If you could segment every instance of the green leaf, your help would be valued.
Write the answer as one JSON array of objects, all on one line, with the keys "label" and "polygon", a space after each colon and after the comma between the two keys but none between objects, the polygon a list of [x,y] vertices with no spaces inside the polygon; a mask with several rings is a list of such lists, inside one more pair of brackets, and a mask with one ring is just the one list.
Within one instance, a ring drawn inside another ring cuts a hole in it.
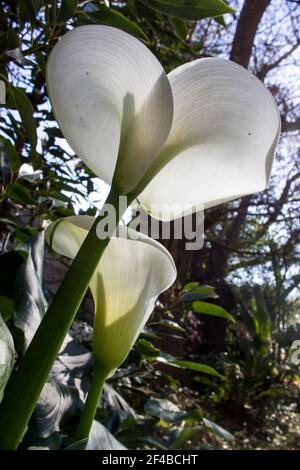
[{"label": "green leaf", "polygon": [[65,22],[71,18],[74,14],[76,10],[78,1],[76,0],[62,0],[61,5],[59,12],[57,21],[60,22]]},{"label": "green leaf", "polygon": [[183,293],[184,292],[188,291],[192,289],[194,289],[194,288],[199,286],[199,283],[195,281],[191,281],[193,282],[190,282],[184,285],[184,286],[181,292]]},{"label": "green leaf", "polygon": [[47,305],[43,292],[41,283],[42,281],[42,271],[44,252],[44,232],[40,232],[23,247],[28,251],[28,255],[27,259],[21,267],[17,275],[16,280],[15,308],[14,323],[23,332],[24,340],[24,349],[26,350],[35,332],[38,327],[43,316]]},{"label": "green leaf", "polygon": [[102,24],[118,28],[132,35],[145,41],[149,41],[149,40],[141,28],[134,22],[126,18],[123,14],[118,11],[108,8],[104,6],[100,6],[98,11],[87,13],[83,12],[81,15],[79,12],[80,23],[83,24],[89,23]]},{"label": "green leaf", "polygon": [[193,312],[208,315],[220,317],[232,322],[235,323],[235,320],[230,313],[229,313],[223,308],[217,305],[202,301],[194,301],[192,304],[192,308]]},{"label": "green leaf", "polygon": [[38,22],[38,18],[37,18],[39,10],[40,10],[42,2],[41,0],[18,0],[19,17],[20,17],[21,22],[23,22],[28,19],[31,24],[35,26]]},{"label": "green leaf", "polygon": [[58,432],[60,429],[60,422],[67,416],[72,416],[78,407],[80,401],[78,392],[75,388],[66,386],[50,378],[48,382],[45,384],[33,414],[29,423],[29,429],[36,437],[45,438],[49,437],[54,432]]},{"label": "green leaf", "polygon": [[20,157],[14,145],[7,139],[6,139],[2,136],[0,136],[1,141],[3,142],[7,150],[8,157],[10,164],[11,172],[13,173],[17,172],[21,164],[21,162]]},{"label": "green leaf", "polygon": [[175,32],[180,39],[184,41],[186,39],[187,33],[187,28],[185,22],[179,19],[170,17],[169,20],[170,23],[173,28],[174,28]]},{"label": "green leaf", "polygon": [[160,350],[155,347],[152,343],[144,339],[140,339],[137,344],[136,349],[139,354],[144,358],[148,359],[152,359],[155,358],[160,355]]},{"label": "green leaf", "polygon": [[171,320],[163,319],[164,320],[160,320],[157,324],[159,326],[178,333],[185,333],[186,330],[182,327],[176,322]]},{"label": "green leaf", "polygon": [[266,330],[270,329],[271,321],[263,291],[262,286],[256,285],[253,289],[252,306],[253,310],[253,314],[256,320],[257,320],[257,324],[259,329],[266,329]]},{"label": "green leaf", "polygon": [[121,412],[124,418],[124,414],[136,420],[136,414],[132,407],[128,403],[110,384],[106,383],[104,387],[101,399],[101,403],[104,402],[106,408],[109,408],[110,410],[117,411]]},{"label": "green leaf", "polygon": [[269,343],[271,339],[271,326],[272,324],[270,314],[268,310],[265,298],[262,287],[258,285],[255,285],[253,290],[252,303],[253,317],[255,328],[255,332],[256,336],[260,343],[260,345],[265,352],[268,352]]},{"label": "green leaf", "polygon": [[13,339],[10,332],[0,314],[0,401],[2,400],[4,392],[5,387],[12,371],[14,362],[14,346]]},{"label": "green leaf", "polygon": [[86,447],[86,450],[127,450],[102,424],[98,423],[100,422],[94,420]]},{"label": "green leaf", "polygon": [[167,422],[171,422],[186,421],[192,423],[202,421],[202,409],[197,409],[189,411],[181,411],[177,405],[166,399],[155,398],[151,398],[147,400],[144,406],[145,411],[150,415],[163,420]]},{"label": "green leaf", "polygon": [[145,411],[150,415],[168,422],[181,421],[186,415],[186,413],[181,411],[177,405],[166,399],[151,398],[147,400],[144,406]]},{"label": "green leaf", "polygon": [[215,376],[223,379],[224,377],[214,369],[212,367],[202,364],[191,361],[187,361],[174,358],[173,356],[169,354],[163,353],[151,343],[144,339],[140,339],[137,345],[137,350],[143,358],[147,359],[150,361],[156,360],[155,361],[169,364],[174,366],[199,372]]},{"label": "green leaf", "polygon": [[0,311],[2,314],[3,318],[5,321],[7,320],[13,315],[14,311],[14,300],[7,297],[3,296],[0,295]]},{"label": "green leaf", "polygon": [[[88,351],[68,334],[67,334],[62,347],[51,371],[51,377],[43,389],[32,417],[29,424],[30,434],[36,437],[46,439],[54,433],[60,431],[60,425],[63,419],[73,415],[80,408],[80,397],[83,391],[86,392],[89,385],[89,379],[92,372],[92,353]],[[40,445],[44,445],[41,441]]]},{"label": "green leaf", "polygon": [[93,364],[92,353],[84,348],[80,343],[75,340],[68,334],[67,334],[58,356],[58,357],[53,366],[51,372],[51,376],[57,381],[71,387],[76,387],[77,385],[81,386],[79,379],[90,377],[93,369]]},{"label": "green leaf", "polygon": [[24,90],[24,89],[12,86],[10,86],[9,89],[13,96],[16,106],[21,118],[25,131],[28,140],[34,150],[35,150],[37,142],[37,138],[36,125],[35,121],[33,117],[34,110],[32,105]]},{"label": "green leaf", "polygon": [[7,32],[7,44],[9,49],[13,49],[17,48],[19,44],[19,40],[18,36],[14,30],[13,29],[9,29]]},{"label": "green leaf", "polygon": [[219,24],[225,28],[226,28],[226,25],[223,15],[216,17],[213,19]]},{"label": "green leaf", "polygon": [[224,2],[221,0],[141,0],[147,7],[164,14],[186,20],[199,20],[208,17],[216,17],[228,13],[234,13],[235,10],[230,7]]},{"label": "green leaf", "polygon": [[88,439],[83,439],[72,444],[64,450],[126,450],[126,448],[99,422],[94,420]]},{"label": "green leaf", "polygon": [[16,182],[16,183],[9,184],[6,188],[5,194],[6,195],[4,196],[9,198],[15,202],[24,206],[29,205],[36,205],[36,202],[32,196],[30,190],[22,185],[22,184]]},{"label": "green leaf", "polygon": [[184,444],[194,436],[194,435],[199,433],[199,430],[196,428],[186,428],[186,427],[181,430],[179,434],[172,443],[170,447],[170,448],[175,450],[180,449],[182,449]]},{"label": "green leaf", "polygon": [[229,442],[233,442],[235,440],[234,436],[222,427],[218,425],[214,422],[205,418],[203,418],[203,421],[206,427],[217,436],[222,438]]},{"label": "green leaf", "polygon": [[176,359],[174,359],[169,361],[169,363],[180,367],[198,372],[203,373],[214,376],[223,379],[225,378],[213,368],[204,364],[197,363],[192,361],[188,361]]},{"label": "green leaf", "polygon": [[215,292],[215,290],[213,287],[205,285],[201,286],[198,285],[198,283],[188,283],[181,292],[179,297],[177,298],[176,303],[181,302],[189,302],[197,300],[202,300],[210,298],[216,298],[218,297]]}]

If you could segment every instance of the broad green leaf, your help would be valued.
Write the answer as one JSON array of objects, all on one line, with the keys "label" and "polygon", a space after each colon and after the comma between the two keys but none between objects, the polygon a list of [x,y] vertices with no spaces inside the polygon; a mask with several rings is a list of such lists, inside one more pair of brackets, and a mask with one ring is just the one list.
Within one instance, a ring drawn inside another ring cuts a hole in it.
[{"label": "broad green leaf", "polygon": [[36,125],[35,121],[33,117],[34,110],[32,105],[24,90],[24,89],[12,86],[11,85],[9,89],[13,96],[16,106],[21,118],[25,131],[28,140],[31,145],[33,150],[35,150],[37,143],[37,138]]},{"label": "broad green leaf", "polygon": [[222,427],[218,425],[214,422],[205,418],[203,418],[203,421],[206,427],[212,432],[216,435],[224,439],[229,442],[233,442],[235,440],[234,436]]},{"label": "broad green leaf", "polygon": [[36,202],[32,196],[30,190],[21,184],[16,182],[17,183],[12,183],[10,184],[6,187],[5,196],[11,199],[15,202],[24,206],[29,205],[36,205]]},{"label": "broad green leaf", "polygon": [[38,437],[45,438],[49,437],[54,432],[58,432],[60,429],[60,422],[67,416],[72,416],[78,407],[79,405],[79,395],[77,390],[73,387],[66,386],[50,378],[48,382],[45,384],[33,414],[29,423],[29,428],[32,434]]},{"label": "broad green leaf", "polygon": [[[80,408],[80,404],[89,388],[90,378],[92,371],[92,353],[88,351],[68,334],[67,334],[62,347],[52,369],[50,378],[44,387],[37,403],[36,407],[29,424],[30,434],[36,437],[45,439],[60,431],[60,425],[63,419],[70,417]],[[35,444],[41,446],[43,442]]]},{"label": "broad green leaf", "polygon": [[199,20],[208,17],[216,17],[228,13],[233,13],[235,10],[230,7],[224,2],[221,0],[141,0],[147,7],[167,15],[186,20]]},{"label": "broad green leaf", "polygon": [[5,323],[0,312],[0,401],[2,400],[4,392],[5,387],[12,371],[14,362],[14,346],[13,339],[10,332]]},{"label": "broad green leaf", "polygon": [[94,420],[88,439],[83,439],[72,444],[63,450],[126,450],[126,448],[101,424],[97,421]]},{"label": "broad green leaf", "polygon": [[177,405],[166,399],[151,398],[147,400],[144,406],[145,411],[150,415],[168,422],[181,421],[186,415],[186,413],[181,411]]},{"label": "broad green leaf", "polygon": [[224,379],[224,377],[213,368],[204,364],[197,363],[197,362],[181,360],[177,359],[174,359],[169,361],[169,363],[180,367],[198,372],[203,373]]},{"label": "broad green leaf", "polygon": [[223,318],[227,320],[235,323],[235,320],[230,313],[229,313],[223,308],[217,305],[202,301],[194,301],[192,304],[192,308],[193,312],[197,313],[201,313],[207,315],[215,316]]},{"label": "broad green leaf", "polygon": [[86,450],[127,450],[107,429],[101,424],[97,421],[94,420],[86,448]]},{"label": "broad green leaf", "polygon": [[221,374],[211,367],[206,365],[195,362],[178,359],[169,354],[163,353],[150,342],[144,339],[140,339],[137,345],[137,350],[141,356],[150,361],[155,361],[169,364],[174,366],[199,372],[215,376],[215,377],[224,378]]},{"label": "broad green leaf", "polygon": [[80,343],[75,340],[68,334],[67,334],[60,351],[59,355],[52,368],[51,375],[55,380],[71,387],[75,387],[78,382],[76,379],[79,378],[90,377],[93,367],[92,353],[84,348]]},{"label": "broad green leaf", "polygon": [[60,22],[64,22],[71,18],[74,14],[76,10],[78,1],[76,0],[62,0],[61,5],[58,16],[58,21]]},{"label": "broad green leaf", "polygon": [[44,232],[39,232],[36,236],[29,241],[23,248],[29,251],[27,259],[21,267],[16,278],[16,284],[15,307],[14,322],[17,327],[22,330],[24,338],[24,350],[26,350],[44,314],[46,307],[46,300],[44,296],[41,283],[42,281],[42,271],[44,251]]},{"label": "broad green leaf", "polygon": [[115,411],[121,412],[124,418],[124,412],[128,416],[132,417],[132,418],[136,419],[136,414],[132,407],[128,403],[110,384],[106,383],[104,387],[101,399],[101,405],[103,401],[103,403],[105,408]]},{"label": "broad green leaf", "polygon": [[202,421],[202,410],[198,409],[189,411],[181,411],[177,405],[166,399],[155,398],[151,398],[147,400],[144,406],[145,411],[150,415],[158,418],[168,422],[188,421],[189,423]]},{"label": "broad green leaf", "polygon": [[87,24],[93,23],[98,24],[102,24],[118,28],[132,35],[145,41],[149,41],[147,37],[141,28],[134,22],[126,18],[123,14],[118,11],[111,9],[109,9],[104,6],[99,6],[99,10],[92,12],[87,13],[83,12],[78,14],[80,20],[80,24]]},{"label": "broad green leaf", "polygon": [[177,303],[180,302],[189,302],[197,300],[202,300],[210,298],[216,298],[218,297],[215,292],[215,289],[211,286],[204,285],[200,287],[198,283],[189,283],[184,287],[176,301]]}]

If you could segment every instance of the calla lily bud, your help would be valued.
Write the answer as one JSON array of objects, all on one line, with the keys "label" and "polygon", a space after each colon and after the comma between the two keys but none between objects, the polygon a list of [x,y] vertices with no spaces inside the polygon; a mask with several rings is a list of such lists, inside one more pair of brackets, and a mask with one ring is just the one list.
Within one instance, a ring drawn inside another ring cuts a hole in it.
[{"label": "calla lily bud", "polygon": [[[169,252],[158,242],[125,226],[118,226],[118,236],[112,238],[101,259],[90,284],[90,288],[93,296],[95,308],[93,346],[95,361],[109,376],[123,362],[153,311],[158,296],[172,284],[176,277],[176,268]],[[57,223],[51,224],[47,230],[47,237],[55,251],[70,258],[74,258],[94,221],[93,217],[87,216],[74,216],[62,220]]]},{"label": "calla lily bud", "polygon": [[51,53],[47,65],[47,88],[55,116],[64,136],[73,150],[95,174],[110,184],[121,194],[126,194],[135,187],[159,152],[167,138],[171,127],[173,112],[173,100],[169,80],[161,65],[147,47],[130,35],[116,28],[98,25],[89,25],[76,28],[63,36]]},{"label": "calla lily bud", "polygon": [[[157,211],[163,206],[185,206],[185,215],[203,208],[208,208],[233,199],[260,191],[266,188],[270,176],[272,164],[280,132],[281,123],[278,108],[272,95],[262,82],[242,67],[228,60],[217,58],[204,58],[183,65],[177,68],[168,75],[173,94],[174,104],[174,115],[172,127],[167,141],[148,173],[149,184],[138,198],[140,202],[153,216],[166,220],[170,217],[170,210],[163,213]],[[175,219],[177,213],[171,212]]]}]

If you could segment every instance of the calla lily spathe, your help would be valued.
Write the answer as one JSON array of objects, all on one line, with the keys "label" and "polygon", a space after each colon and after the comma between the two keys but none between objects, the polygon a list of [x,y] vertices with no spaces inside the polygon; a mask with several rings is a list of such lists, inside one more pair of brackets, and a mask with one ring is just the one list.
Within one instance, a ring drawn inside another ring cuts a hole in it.
[{"label": "calla lily spathe", "polygon": [[[55,47],[50,56],[47,67],[47,86],[56,117],[63,133],[72,148],[97,175],[113,185],[118,192],[136,197],[148,212],[157,217],[165,220],[205,208],[265,189],[268,181],[280,131],[280,116],[275,102],[271,94],[259,80],[242,67],[228,60],[217,58],[204,58],[180,66],[167,76],[153,54],[139,41],[126,33],[111,27],[96,25],[79,27],[66,34]],[[161,204],[185,206],[184,212],[162,211]]]},{"label": "calla lily spathe", "polygon": [[[158,242],[140,233],[121,225],[118,229],[118,237],[113,237],[105,251],[90,284],[90,288],[93,296],[95,309],[93,345],[94,356],[98,366],[109,375],[123,362],[147,321],[153,310],[158,296],[172,284],[176,277],[176,268],[169,252]],[[50,225],[47,230],[47,238],[53,249],[58,253],[70,258],[74,258],[94,221],[94,217],[86,216],[73,216],[61,220]]]},{"label": "calla lily spathe", "polygon": [[90,169],[109,184],[113,183],[120,194],[126,194],[137,184],[162,147],[169,134],[173,116],[173,101],[171,88],[167,76],[159,62],[146,46],[130,35],[118,29],[106,26],[89,25],[76,28],[65,35],[54,48],[47,63],[47,88],[56,118],[65,137],[71,147]]},{"label": "calla lily spathe", "polygon": [[[242,196],[251,194],[265,189],[268,183],[281,127],[280,115],[274,98],[262,82],[242,67],[228,60],[217,58],[204,58],[180,66],[168,75],[173,94],[174,104],[174,114],[172,128],[167,141],[149,172],[153,179],[139,197],[139,201],[155,217],[166,220],[220,204]],[[184,211],[176,213],[176,203],[178,208],[184,205]],[[163,168],[158,173],[156,168]],[[170,210],[173,205],[174,211]]]}]

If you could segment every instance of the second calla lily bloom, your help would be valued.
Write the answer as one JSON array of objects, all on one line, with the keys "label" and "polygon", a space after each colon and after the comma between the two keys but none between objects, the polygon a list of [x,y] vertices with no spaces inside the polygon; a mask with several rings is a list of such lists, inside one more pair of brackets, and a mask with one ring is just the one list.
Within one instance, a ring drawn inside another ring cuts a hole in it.
[{"label": "second calla lily bloom", "polygon": [[[168,75],[173,94],[174,104],[174,116],[171,131],[167,141],[148,173],[147,177],[150,183],[138,198],[144,207],[156,217],[165,220],[206,208],[263,190],[268,184],[281,126],[280,115],[274,98],[262,82],[242,67],[228,60],[217,58],[204,58],[182,65]],[[176,204],[179,208],[184,206],[184,211],[176,213]],[[157,168],[162,168],[158,173]]]},{"label": "second calla lily bloom", "polygon": [[75,28],[61,39],[52,52],[47,67],[47,86],[56,117],[64,135],[73,149],[96,174],[114,187],[119,194],[130,194],[131,198],[137,197],[143,206],[156,217],[166,219],[183,215],[172,212],[161,213],[160,205],[185,205],[185,214],[198,209],[205,208],[265,189],[268,181],[280,131],[280,116],[274,99],[263,83],[242,67],[228,60],[217,58],[200,59],[180,66],[167,76],[154,55],[139,41],[123,31],[105,26],[95,25]]},{"label": "second calla lily bloom", "polygon": [[[102,370],[109,375],[123,362],[148,319],[154,308],[157,297],[173,283],[176,277],[176,269],[172,258],[168,251],[159,243],[150,238],[124,226],[120,226],[118,236],[112,238],[90,283],[95,306],[93,349],[95,360]],[[47,231],[48,239],[53,249],[58,253],[70,258],[74,258],[94,221],[94,217],[86,216],[76,216],[63,219],[57,223],[51,224]]]}]

